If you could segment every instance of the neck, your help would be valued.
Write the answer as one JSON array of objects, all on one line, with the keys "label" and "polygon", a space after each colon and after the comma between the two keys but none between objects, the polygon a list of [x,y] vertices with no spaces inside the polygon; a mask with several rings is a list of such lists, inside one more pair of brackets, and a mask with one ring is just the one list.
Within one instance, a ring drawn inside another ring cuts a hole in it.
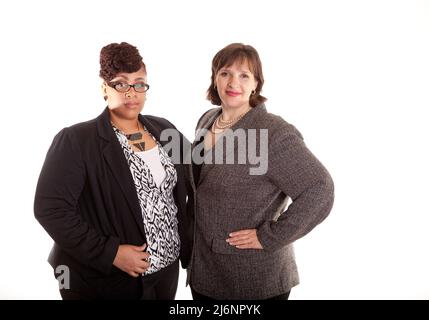
[{"label": "neck", "polygon": [[236,118],[250,110],[251,108],[249,104],[245,104],[239,107],[233,107],[233,108],[226,106],[222,105],[222,119],[226,121],[228,121]]},{"label": "neck", "polygon": [[125,133],[130,133],[137,132],[139,127],[138,122],[138,118],[132,119],[126,119],[118,117],[112,113],[110,113],[110,118],[112,123],[119,129]]}]

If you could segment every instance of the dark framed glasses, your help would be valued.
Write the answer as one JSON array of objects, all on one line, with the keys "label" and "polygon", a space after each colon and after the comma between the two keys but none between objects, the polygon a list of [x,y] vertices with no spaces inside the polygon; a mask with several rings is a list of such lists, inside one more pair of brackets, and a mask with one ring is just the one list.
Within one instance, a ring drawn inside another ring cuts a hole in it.
[{"label": "dark framed glasses", "polygon": [[107,82],[107,85],[113,88],[117,91],[123,93],[128,92],[132,87],[137,92],[142,93],[146,92],[149,88],[148,84],[142,82],[136,83],[132,85],[129,84],[124,82],[117,81],[115,82]]}]

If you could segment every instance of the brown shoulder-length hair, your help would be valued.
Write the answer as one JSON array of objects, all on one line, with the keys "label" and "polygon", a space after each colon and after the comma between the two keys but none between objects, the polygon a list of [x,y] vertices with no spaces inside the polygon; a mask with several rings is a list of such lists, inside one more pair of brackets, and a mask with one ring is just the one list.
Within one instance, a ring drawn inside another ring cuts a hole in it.
[{"label": "brown shoulder-length hair", "polygon": [[211,83],[207,91],[207,98],[213,105],[221,105],[221,100],[215,86],[215,82],[216,76],[219,70],[224,67],[228,67],[232,65],[236,62],[242,63],[247,62],[250,70],[258,83],[255,92],[250,97],[249,103],[253,107],[266,101],[267,99],[261,95],[262,88],[264,83],[264,79],[263,75],[262,66],[258,53],[252,46],[239,43],[232,43],[219,51],[214,57],[212,61],[212,68]]}]

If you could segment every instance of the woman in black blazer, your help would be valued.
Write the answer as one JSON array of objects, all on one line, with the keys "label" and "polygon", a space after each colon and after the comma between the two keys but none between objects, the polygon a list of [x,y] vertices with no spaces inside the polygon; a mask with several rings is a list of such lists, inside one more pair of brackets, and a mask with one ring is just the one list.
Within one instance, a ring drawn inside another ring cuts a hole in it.
[{"label": "woman in black blazer", "polygon": [[179,257],[183,268],[187,267],[190,257],[192,241],[192,224],[186,212],[187,184],[185,180],[185,168],[182,162],[171,158],[172,152],[167,154],[165,146],[168,142],[160,138],[165,129],[181,138],[180,146],[174,145],[183,154],[184,138],[167,119],[140,114],[145,102],[147,89],[146,68],[136,47],[124,43],[107,45],[101,50],[100,59],[103,95],[109,106],[95,119],[63,129],[57,134],[48,152],[38,182],[34,203],[35,216],[55,242],[48,259],[60,284],[60,292],[63,299],[174,299],[178,281]]}]

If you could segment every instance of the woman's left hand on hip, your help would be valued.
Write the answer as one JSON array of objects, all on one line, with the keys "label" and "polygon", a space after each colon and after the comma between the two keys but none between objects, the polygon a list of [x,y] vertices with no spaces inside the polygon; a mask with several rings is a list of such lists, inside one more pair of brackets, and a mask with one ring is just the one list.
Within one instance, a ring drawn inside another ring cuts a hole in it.
[{"label": "woman's left hand on hip", "polygon": [[231,245],[234,246],[239,249],[263,249],[262,245],[261,244],[258,239],[256,229],[244,229],[246,230],[241,230],[233,232],[229,234],[229,238],[225,240]]}]

